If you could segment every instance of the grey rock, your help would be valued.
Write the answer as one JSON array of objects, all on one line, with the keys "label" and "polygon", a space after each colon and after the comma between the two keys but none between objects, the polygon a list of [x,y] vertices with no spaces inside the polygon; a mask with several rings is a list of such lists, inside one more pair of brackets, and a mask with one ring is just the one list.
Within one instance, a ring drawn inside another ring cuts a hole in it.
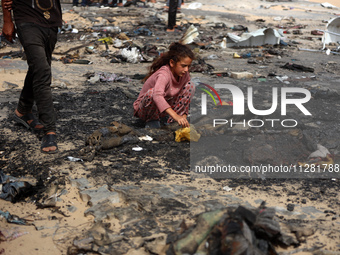
[{"label": "grey rock", "polygon": [[103,201],[107,200],[111,202],[112,204],[121,202],[120,201],[119,194],[116,192],[112,192],[107,189],[107,185],[105,185],[97,189],[90,190],[86,190],[82,191],[79,193],[82,200],[82,201],[87,202],[92,205],[95,205],[100,202]]},{"label": "grey rock", "polygon": [[202,203],[208,212],[209,211],[225,208],[227,206],[223,204],[218,200],[210,200],[206,201],[202,202]]},{"label": "grey rock", "polygon": [[184,185],[170,185],[173,189],[174,192],[181,192],[185,190],[194,190],[197,188],[193,187],[189,187]]},{"label": "grey rock", "polygon": [[156,190],[155,188],[154,193],[159,195],[162,198],[172,198],[176,197],[176,194],[170,191],[171,189],[168,187],[162,187],[157,189]]},{"label": "grey rock", "polygon": [[72,187],[76,187],[80,190],[82,190],[87,189],[92,187],[92,186],[88,181],[86,178],[73,179],[69,178],[69,180],[71,184]]},{"label": "grey rock", "polygon": [[198,191],[191,190],[191,191],[186,192],[183,194],[187,195],[192,198],[196,199],[202,196],[202,193]]},{"label": "grey rock", "polygon": [[73,206],[68,206],[67,208],[69,212],[73,213],[74,212],[77,210],[77,207]]},{"label": "grey rock", "polygon": [[93,206],[85,211],[84,214],[86,217],[90,215],[92,215],[95,219],[96,222],[101,221],[106,219],[110,219],[114,218],[114,214],[113,212],[115,208],[110,202],[106,201],[105,202],[99,203]]},{"label": "grey rock", "polygon": [[287,205],[287,210],[290,211],[294,211],[294,209],[295,205],[290,203],[290,204]]},{"label": "grey rock", "polygon": [[317,209],[313,206],[308,206],[306,207],[301,207],[301,211],[304,213],[305,213],[309,215],[316,214],[322,214],[323,212]]},{"label": "grey rock", "polygon": [[204,192],[212,196],[215,196],[217,194],[216,190],[205,190]]},{"label": "grey rock", "polygon": [[143,213],[138,211],[138,209],[133,205],[128,206],[130,207],[126,207],[120,208],[122,207],[116,208],[115,207],[112,211],[113,216],[119,220],[121,225],[129,225],[134,223],[138,220],[143,218],[144,217]]}]

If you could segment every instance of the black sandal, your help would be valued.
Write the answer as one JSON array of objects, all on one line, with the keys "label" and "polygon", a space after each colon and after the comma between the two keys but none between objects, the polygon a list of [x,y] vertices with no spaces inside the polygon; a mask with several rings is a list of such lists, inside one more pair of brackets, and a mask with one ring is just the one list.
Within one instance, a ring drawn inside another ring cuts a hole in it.
[{"label": "black sandal", "polygon": [[[42,141],[41,148],[41,152],[49,154],[53,154],[58,152],[58,147],[56,142],[57,138],[58,137],[54,134],[47,134],[43,136]],[[54,146],[56,147],[56,150],[50,151],[44,151],[43,148],[51,147]]]},{"label": "black sandal", "polygon": [[[42,128],[35,128],[37,127],[35,126],[42,125],[35,117],[32,113],[30,113],[26,114],[21,117],[18,116],[14,113],[13,119],[18,123],[23,125],[24,126],[28,129],[29,129],[33,131],[40,131],[44,129]],[[32,120],[32,121],[29,125],[28,121],[29,121]]]}]

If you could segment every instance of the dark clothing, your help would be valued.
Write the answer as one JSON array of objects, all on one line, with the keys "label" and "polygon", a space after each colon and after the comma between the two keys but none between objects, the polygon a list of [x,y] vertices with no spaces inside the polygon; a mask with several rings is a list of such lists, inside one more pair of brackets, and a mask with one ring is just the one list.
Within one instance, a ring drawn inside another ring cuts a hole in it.
[{"label": "dark clothing", "polygon": [[62,26],[62,13],[60,4],[60,0],[13,0],[13,13],[19,39],[24,49],[26,56],[28,65],[28,69],[19,100],[17,109],[19,113],[24,114],[30,113],[35,102],[38,110],[40,123],[44,125],[44,130],[45,134],[49,132],[56,132],[56,118],[53,103],[51,88],[51,64],[52,54],[57,40],[58,26]]},{"label": "dark clothing", "polygon": [[58,27],[62,26],[62,13],[60,4],[60,0],[13,0],[13,10],[14,18],[16,25],[22,23],[28,23],[28,22],[37,24],[44,27]]},{"label": "dark clothing", "polygon": [[[83,7],[87,6],[88,5],[87,0],[82,0],[81,5]],[[73,0],[73,6],[78,6],[79,0]]]},{"label": "dark clothing", "polygon": [[57,39],[58,28],[56,27],[50,28],[44,27],[31,23],[23,23],[16,25],[19,39],[25,51],[29,68],[25,79],[24,86],[21,93],[17,109],[22,115],[31,112],[35,100],[39,114],[39,120],[44,126],[44,133],[57,131],[55,125],[56,119],[53,105],[52,94],[50,86],[51,82],[51,61],[52,55]]},{"label": "dark clothing", "polygon": [[169,6],[168,19],[168,29],[173,29],[176,24],[176,17],[178,4],[178,0],[170,0]]}]

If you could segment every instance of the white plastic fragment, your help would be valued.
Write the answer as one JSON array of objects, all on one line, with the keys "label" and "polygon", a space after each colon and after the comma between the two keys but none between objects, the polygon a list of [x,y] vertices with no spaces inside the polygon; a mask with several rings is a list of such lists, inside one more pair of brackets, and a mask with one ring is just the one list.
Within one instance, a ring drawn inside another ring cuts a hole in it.
[{"label": "white plastic fragment", "polygon": [[125,48],[120,51],[120,54],[127,59],[127,62],[132,63],[137,63],[141,61],[142,59],[142,57],[139,51],[136,47],[130,48],[132,49]]},{"label": "white plastic fragment", "polygon": [[221,44],[220,42],[220,47],[224,49],[227,48],[227,38],[225,37],[223,37]]},{"label": "white plastic fragment", "polygon": [[261,46],[267,44],[275,45],[280,43],[280,39],[284,36],[281,30],[278,30],[270,28],[263,28],[265,29],[260,29],[252,32],[244,33],[240,36],[236,35],[232,33],[227,33],[228,37],[228,38],[232,42],[228,42],[227,47],[240,46]]},{"label": "white plastic fragment", "polygon": [[154,139],[148,135],[140,137],[139,136],[139,140],[142,141],[151,141]]},{"label": "white plastic fragment", "polygon": [[113,46],[116,48],[119,48],[124,47],[123,41],[119,39],[117,39],[113,42]]},{"label": "white plastic fragment", "polygon": [[310,154],[308,158],[314,158],[319,157],[324,158],[329,154],[330,154],[329,150],[325,147],[319,144],[317,144],[317,150]]},{"label": "white plastic fragment", "polygon": [[318,30],[324,32],[322,40],[323,44],[323,48],[325,48],[325,45],[330,43],[332,42],[336,42],[340,41],[340,17],[335,17],[328,22],[326,26],[326,30],[325,31],[321,30]]},{"label": "white plastic fragment", "polygon": [[202,8],[202,3],[196,2],[190,4],[189,5],[187,8],[188,9],[198,9]]},{"label": "white plastic fragment", "polygon": [[133,151],[142,151],[143,149],[143,148],[137,145],[137,146],[132,148]]},{"label": "white plastic fragment", "polygon": [[232,190],[233,189],[228,186],[224,186],[226,187],[223,187],[223,191],[224,190],[228,192]]},{"label": "white plastic fragment", "polygon": [[79,162],[80,160],[80,162],[84,161],[80,158],[76,158],[71,156],[69,156],[67,157],[69,161],[74,162]]},{"label": "white plastic fragment", "polygon": [[285,76],[276,76],[275,78],[279,80],[281,82],[286,84],[290,84],[290,82],[286,80],[290,79],[289,78],[286,74]]},{"label": "white plastic fragment", "polygon": [[94,84],[100,80],[100,78],[98,74],[94,76],[89,79],[89,83],[92,84]]},{"label": "white plastic fragment", "polygon": [[183,36],[180,40],[181,43],[184,44],[189,44],[193,42],[196,37],[198,37],[199,33],[197,28],[193,25],[190,25],[190,26],[187,30]]},{"label": "white plastic fragment", "polygon": [[338,7],[331,4],[327,2],[323,2],[325,3],[321,3],[320,5],[325,8],[332,8],[330,9],[336,8],[334,9],[338,8]]}]

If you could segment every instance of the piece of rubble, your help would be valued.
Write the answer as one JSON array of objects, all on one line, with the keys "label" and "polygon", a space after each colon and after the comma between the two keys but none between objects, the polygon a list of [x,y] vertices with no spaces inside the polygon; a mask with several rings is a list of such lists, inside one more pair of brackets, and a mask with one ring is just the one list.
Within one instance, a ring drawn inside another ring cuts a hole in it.
[{"label": "piece of rubble", "polygon": [[119,194],[116,192],[112,192],[107,189],[107,185],[105,185],[97,189],[91,189],[80,191],[79,194],[83,202],[86,202],[92,205],[95,205],[103,201],[110,201],[112,204],[121,202],[120,201]]},{"label": "piece of rubble", "polygon": [[[275,247],[277,245],[285,246],[298,245],[304,238],[296,238],[289,232],[296,232],[298,228],[293,229],[285,228],[286,232],[280,229],[280,224],[276,221],[275,214],[275,210],[262,205],[257,209],[250,209],[240,206],[236,208],[226,208],[204,213],[199,215],[193,227],[188,227],[184,224],[179,230],[177,239],[172,235],[168,235],[168,245],[167,254],[215,254],[219,253],[238,254],[276,254]],[[299,232],[299,237],[315,233],[300,227]]]},{"label": "piece of rubble", "polygon": [[239,46],[253,47],[254,46],[261,46],[267,44],[273,45],[278,44],[280,43],[280,39],[285,35],[282,34],[277,30],[270,28],[263,28],[265,29],[260,29],[252,32],[246,33],[244,33],[240,36],[236,35],[232,33],[227,33],[228,37],[228,41],[227,45],[228,47]]},{"label": "piece of rubble", "polygon": [[23,197],[31,190],[32,190],[36,183],[36,180],[31,178],[32,179],[26,178],[18,178],[7,175],[3,173],[3,170],[0,170],[0,183],[2,187],[0,191],[0,199],[5,199],[3,200],[14,202]]},{"label": "piece of rubble", "polygon": [[282,68],[295,71],[306,72],[314,72],[314,68],[312,68],[301,65],[293,63],[287,63],[284,65],[280,67]]},{"label": "piece of rubble", "polygon": [[111,126],[101,128],[93,132],[86,140],[86,145],[95,146],[97,150],[105,149],[109,149],[120,145],[129,142],[134,143],[139,141],[136,131],[124,124],[114,121]]},{"label": "piece of rubble", "polygon": [[194,25],[190,25],[190,26],[180,40],[181,43],[184,44],[189,44],[193,42],[194,42],[195,38],[197,38],[199,34],[198,30]]},{"label": "piece of rubble", "polygon": [[326,29],[324,32],[322,40],[323,44],[323,48],[325,48],[325,45],[333,42],[337,42],[340,41],[340,17],[336,17],[327,22]]},{"label": "piece of rubble", "polygon": [[249,79],[253,78],[253,74],[248,72],[231,72],[230,75],[231,78],[238,79]]}]

